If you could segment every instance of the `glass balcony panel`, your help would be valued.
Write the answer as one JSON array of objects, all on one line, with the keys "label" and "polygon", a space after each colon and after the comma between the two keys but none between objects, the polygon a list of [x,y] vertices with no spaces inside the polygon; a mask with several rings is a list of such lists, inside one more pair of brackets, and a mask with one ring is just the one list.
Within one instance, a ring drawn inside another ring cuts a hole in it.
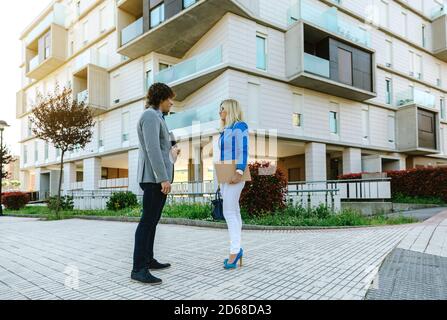
[{"label": "glass balcony panel", "polygon": [[88,90],[84,90],[84,91],[78,93],[77,95],[77,99],[78,103],[82,103],[87,104],[88,102]]},{"label": "glass balcony panel", "polygon": [[304,67],[305,71],[314,74],[328,78],[330,77],[330,64],[328,60],[309,54],[305,53],[304,56]]},{"label": "glass balcony panel", "polygon": [[221,46],[198,55],[190,59],[173,66],[158,73],[155,77],[155,82],[170,83],[177,81],[181,79],[202,71],[215,66],[222,63],[222,48]]},{"label": "glass balcony panel", "polygon": [[31,30],[27,36],[25,37],[24,42],[28,45],[33,41],[47,29],[49,28],[52,23],[54,23],[64,27],[66,27],[67,21],[67,8],[65,5],[58,3],[54,3],[53,11],[48,14],[35,28]]},{"label": "glass balcony panel", "polygon": [[287,23],[290,25],[301,19],[308,22],[316,25],[323,29],[349,39],[351,41],[370,47],[370,36],[368,32],[353,24],[345,21],[339,18],[337,8],[333,7],[323,12],[311,2],[308,0],[300,0],[288,9]]},{"label": "glass balcony panel", "polygon": [[128,26],[121,30],[122,45],[124,45],[129,42],[141,35],[143,34],[143,17],[140,18]]},{"label": "glass balcony panel", "polygon": [[432,19],[436,19],[446,14],[447,8],[445,4],[443,5],[438,5],[434,8],[432,9],[431,13],[431,17]]},{"label": "glass balcony panel", "polygon": [[35,69],[35,68],[39,66],[39,56],[36,56],[30,60],[29,63],[29,71],[31,71]]},{"label": "glass balcony panel", "polygon": [[408,89],[396,95],[396,100],[397,106],[403,106],[408,105],[415,104],[426,107],[435,108],[436,103],[436,99],[433,95],[423,91],[419,89]]},{"label": "glass balcony panel", "polygon": [[209,105],[204,106],[190,109],[171,115],[166,118],[167,125],[170,130],[185,128],[189,127],[193,125],[201,124],[201,125],[215,121],[220,119],[219,114],[219,103],[216,102]]}]

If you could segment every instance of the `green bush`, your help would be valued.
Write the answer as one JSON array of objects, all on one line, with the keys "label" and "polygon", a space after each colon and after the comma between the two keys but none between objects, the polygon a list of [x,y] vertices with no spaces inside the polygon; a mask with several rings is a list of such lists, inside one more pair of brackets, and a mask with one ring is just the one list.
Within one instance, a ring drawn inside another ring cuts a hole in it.
[{"label": "green bush", "polygon": [[[73,197],[69,196],[61,196],[60,201],[60,210],[65,211],[70,211],[74,209],[74,204]],[[56,211],[57,208],[58,198],[57,196],[53,196],[48,199],[47,206],[51,211]]]},{"label": "green bush", "polygon": [[107,209],[110,210],[116,211],[128,208],[132,208],[138,206],[138,201],[137,197],[134,193],[130,192],[115,192],[117,193],[113,193],[106,205]]},{"label": "green bush", "polygon": [[393,197],[392,201],[395,203],[399,203],[420,204],[430,204],[439,205],[443,205],[446,203],[439,197],[428,197],[412,196],[408,196],[401,193],[396,193]]}]

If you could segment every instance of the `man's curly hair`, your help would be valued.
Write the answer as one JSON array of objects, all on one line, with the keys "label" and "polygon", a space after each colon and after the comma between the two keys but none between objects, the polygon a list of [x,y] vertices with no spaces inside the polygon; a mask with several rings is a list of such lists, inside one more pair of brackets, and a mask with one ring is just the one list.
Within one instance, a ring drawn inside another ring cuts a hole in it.
[{"label": "man's curly hair", "polygon": [[161,102],[166,100],[170,98],[175,98],[175,94],[171,88],[167,85],[163,83],[154,83],[149,89],[146,98],[146,109],[152,107],[156,109],[158,109]]}]

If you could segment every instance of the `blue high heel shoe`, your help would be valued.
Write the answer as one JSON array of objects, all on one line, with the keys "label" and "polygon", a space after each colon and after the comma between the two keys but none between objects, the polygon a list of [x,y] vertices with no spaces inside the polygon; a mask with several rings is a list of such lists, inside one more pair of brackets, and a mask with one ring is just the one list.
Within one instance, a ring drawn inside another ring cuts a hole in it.
[{"label": "blue high heel shoe", "polygon": [[229,259],[225,259],[224,262],[224,269],[228,269],[226,270],[232,269],[236,269],[237,267],[238,261],[239,263],[239,267],[242,267],[243,251],[242,247],[241,249],[237,256],[233,262],[234,263],[229,263]]}]

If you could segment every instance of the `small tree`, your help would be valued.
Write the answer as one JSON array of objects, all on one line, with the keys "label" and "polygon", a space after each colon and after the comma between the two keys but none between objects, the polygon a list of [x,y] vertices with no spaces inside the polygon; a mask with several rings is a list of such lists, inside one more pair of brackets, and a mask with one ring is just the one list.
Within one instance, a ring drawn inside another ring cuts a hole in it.
[{"label": "small tree", "polygon": [[2,165],[1,171],[1,175],[2,179],[6,179],[9,177],[9,173],[8,172],[4,170],[4,166],[5,166],[13,161],[13,158],[9,150],[6,146],[0,146],[0,162]]},{"label": "small tree", "polygon": [[33,110],[30,120],[33,125],[32,133],[38,138],[54,145],[61,152],[60,161],[60,173],[58,190],[56,212],[57,217],[59,217],[60,204],[64,157],[66,152],[72,151],[77,148],[84,148],[92,140],[92,128],[95,124],[93,120],[93,116],[89,108],[83,102],[79,102],[73,98],[71,89],[64,87],[61,91],[58,85],[56,85],[54,93],[50,93],[45,96],[38,94],[37,99],[37,104]]}]

